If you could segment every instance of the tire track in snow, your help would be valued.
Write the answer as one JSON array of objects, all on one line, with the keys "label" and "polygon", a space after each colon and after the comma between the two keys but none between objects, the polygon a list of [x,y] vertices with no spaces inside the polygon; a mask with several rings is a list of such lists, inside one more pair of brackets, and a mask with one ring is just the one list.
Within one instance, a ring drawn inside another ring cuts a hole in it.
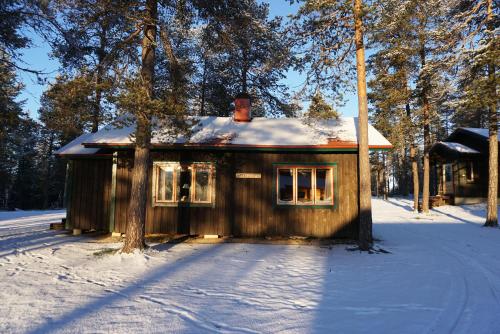
[{"label": "tire track in snow", "polygon": [[497,289],[494,284],[495,278],[495,274],[488,268],[483,266],[480,262],[476,260],[472,257],[459,253],[451,249],[447,248],[447,251],[454,254],[456,258],[460,258],[462,263],[467,266],[471,266],[479,270],[487,281],[492,295],[495,299],[497,306],[500,306],[500,293]]},{"label": "tire track in snow", "polygon": [[[448,243],[456,243],[455,241],[440,237],[436,234],[431,234],[412,231],[413,235],[418,235],[423,239],[419,240],[429,249],[438,247],[441,253],[452,259],[455,264],[452,268],[454,273],[453,278],[460,276],[462,279],[459,285],[463,287],[461,295],[463,296],[459,303],[458,313],[454,316],[449,329],[445,330],[441,328],[451,322],[446,316],[450,310],[455,311],[457,305],[452,301],[448,302],[449,306],[441,312],[442,320],[438,320],[435,325],[431,326],[428,331],[433,333],[437,332],[440,333],[444,332],[451,333],[469,333],[469,330],[472,325],[477,325],[477,316],[470,316],[474,311],[482,316],[483,314],[470,306],[472,296],[470,286],[473,279],[469,273],[475,274],[479,273],[485,279],[480,282],[486,281],[493,297],[498,310],[500,310],[500,298],[491,276],[496,276],[493,272],[485,267],[478,261],[472,257],[463,254],[455,250],[449,246],[444,245]],[[463,317],[466,311],[470,313],[467,317]],[[452,295],[456,292],[451,288],[450,290]],[[482,287],[483,285],[474,284],[472,285]],[[433,243],[428,241],[433,239]],[[477,295],[476,289],[474,294]],[[473,318],[474,322],[470,323]]]},{"label": "tire track in snow", "polygon": [[[153,303],[161,305],[164,310],[168,312],[176,315],[189,322],[200,329],[208,331],[217,333],[218,332],[223,333],[227,332],[236,333],[255,334],[260,332],[252,330],[247,328],[231,326],[227,324],[221,322],[217,322],[201,317],[194,312],[185,307],[171,303],[169,303],[159,299],[145,295],[141,295],[139,298]],[[211,326],[205,325],[206,323],[211,324]]]},{"label": "tire track in snow", "polygon": [[[466,276],[461,276],[462,279],[460,280],[462,288],[461,291],[462,291],[461,296],[462,296],[459,309],[452,322],[450,328],[447,332],[451,334],[456,333],[456,330],[461,321],[464,314],[466,310],[470,300],[470,290],[468,281]],[[454,310],[456,305],[448,301],[448,307],[440,313],[444,315],[449,314],[449,310]],[[456,266],[454,266],[453,270],[456,274],[452,277],[455,277],[459,274],[463,274],[463,270],[461,270]],[[441,246],[441,250],[450,256],[456,261],[458,260],[452,255],[447,252]],[[453,289],[450,289],[452,296],[454,292]],[[448,320],[445,319],[445,323],[448,323]]]}]

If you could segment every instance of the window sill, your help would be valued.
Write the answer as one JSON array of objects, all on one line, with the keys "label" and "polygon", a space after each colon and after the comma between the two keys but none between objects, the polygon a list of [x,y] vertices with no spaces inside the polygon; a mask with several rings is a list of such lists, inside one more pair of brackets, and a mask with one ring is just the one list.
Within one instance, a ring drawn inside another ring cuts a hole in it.
[{"label": "window sill", "polygon": [[184,203],[173,202],[169,203],[154,203],[152,206],[153,208],[158,207],[182,207],[187,208],[194,207],[198,207],[215,208],[215,203]]},{"label": "window sill", "polygon": [[306,209],[335,209],[337,205],[333,204],[325,204],[309,205],[301,204],[303,205],[285,204],[275,204],[274,207],[278,209],[288,208],[293,209],[291,208]]}]

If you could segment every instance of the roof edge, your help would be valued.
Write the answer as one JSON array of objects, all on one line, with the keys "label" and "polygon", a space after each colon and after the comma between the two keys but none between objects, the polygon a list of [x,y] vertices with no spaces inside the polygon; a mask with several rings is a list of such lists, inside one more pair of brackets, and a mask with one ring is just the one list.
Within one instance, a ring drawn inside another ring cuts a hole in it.
[{"label": "roof edge", "polygon": [[[351,149],[358,150],[358,144],[350,143],[344,143],[336,142],[333,144],[309,145],[258,145],[236,144],[195,144],[191,143],[185,144],[168,144],[152,143],[151,146],[154,149],[162,148],[169,149],[195,148],[204,149],[226,149],[230,150],[239,149],[314,149]],[[87,148],[120,148],[129,149],[134,147],[134,144],[112,143],[82,143],[83,146]],[[393,145],[369,145],[369,149],[375,149],[388,150],[393,148]]]}]

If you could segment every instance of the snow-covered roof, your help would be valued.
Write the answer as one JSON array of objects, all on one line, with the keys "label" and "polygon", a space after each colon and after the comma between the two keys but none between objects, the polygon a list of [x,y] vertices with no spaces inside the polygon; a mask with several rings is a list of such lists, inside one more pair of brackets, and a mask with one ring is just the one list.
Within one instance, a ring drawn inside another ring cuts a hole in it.
[{"label": "snow-covered roof", "polygon": [[[357,148],[358,133],[357,126],[357,118],[351,117],[343,117],[337,120],[307,122],[303,119],[293,118],[283,118],[277,119],[254,117],[251,122],[235,122],[232,117],[222,117],[207,116],[198,118],[198,123],[193,126],[191,138],[187,138],[180,135],[171,138],[161,133],[161,128],[152,135],[152,146],[173,145],[235,146],[250,147],[306,147],[345,148]],[[72,148],[76,145],[85,145],[89,147],[128,146],[134,143],[132,136],[136,125],[121,127],[109,125],[96,133],[77,138],[78,143],[73,142],[67,145]],[[371,148],[392,148],[391,143],[379,132],[373,126],[369,125],[369,144]],[[70,154],[63,148],[57,152],[61,155]]]},{"label": "snow-covered roof", "polygon": [[[486,128],[465,128],[464,126],[463,130],[474,133],[483,137],[488,138],[489,138],[489,130]],[[500,142],[500,133],[498,133],[498,139]]]},{"label": "snow-covered roof", "polygon": [[95,133],[87,133],[78,137],[69,143],[55,151],[55,154],[60,155],[91,155],[96,153],[100,148],[92,148],[84,147],[82,144],[90,138]]},{"label": "snow-covered roof", "polygon": [[439,144],[443,145],[449,149],[455,151],[459,153],[470,154],[479,154],[480,152],[474,149],[459,143],[453,142],[440,142],[436,143]]}]

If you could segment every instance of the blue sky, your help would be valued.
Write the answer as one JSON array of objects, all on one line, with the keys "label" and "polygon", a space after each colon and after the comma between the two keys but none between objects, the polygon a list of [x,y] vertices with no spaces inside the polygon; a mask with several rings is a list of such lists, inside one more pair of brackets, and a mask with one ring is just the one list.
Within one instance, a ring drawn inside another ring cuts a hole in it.
[{"label": "blue sky", "polygon": [[[57,73],[59,65],[58,61],[50,58],[50,47],[38,36],[32,31],[26,31],[26,34],[32,39],[32,43],[31,47],[24,50],[22,59],[26,63],[25,66],[48,73],[45,77],[47,82],[53,80]],[[25,87],[20,96],[19,100],[25,100],[24,108],[32,117],[36,118],[38,110],[40,106],[40,98],[43,92],[46,88],[46,84],[42,84],[38,82],[36,77],[30,74],[23,72],[19,72],[18,75]],[[288,0],[273,0],[267,1],[270,6],[270,16],[286,16],[290,14],[295,13],[298,7],[297,4],[291,5]],[[338,109],[343,116],[355,116],[357,113],[357,99],[355,91],[345,94],[346,101],[346,105]],[[294,71],[289,71],[284,82],[287,85],[293,90],[302,84],[304,80],[300,74]],[[303,104],[307,106],[307,101]]]}]

